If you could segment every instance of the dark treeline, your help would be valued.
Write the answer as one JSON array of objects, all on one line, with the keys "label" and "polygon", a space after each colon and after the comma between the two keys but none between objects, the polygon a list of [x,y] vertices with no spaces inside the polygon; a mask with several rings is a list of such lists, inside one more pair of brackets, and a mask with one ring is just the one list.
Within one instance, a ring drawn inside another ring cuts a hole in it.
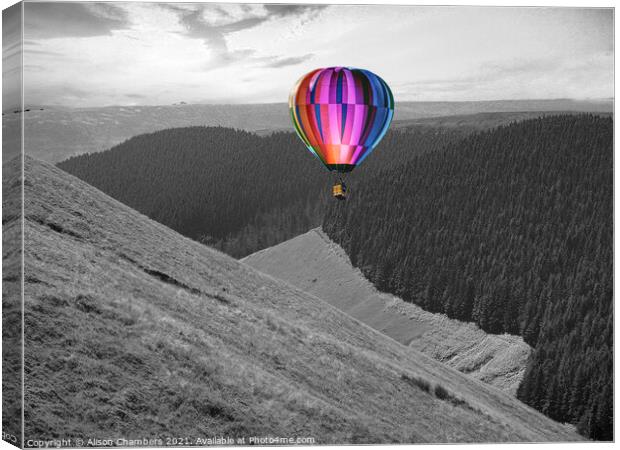
[{"label": "dark treeline", "polygon": [[[236,257],[241,257],[291,238],[321,224],[333,178],[320,162],[312,156],[294,134],[281,132],[262,137],[252,133],[220,127],[187,127],[160,131],[135,137],[105,152],[81,155],[59,163],[59,167],[78,177],[151,218],[189,237],[220,249]],[[430,127],[418,127],[414,129],[389,134],[376,152],[365,161],[364,169],[369,173],[398,164],[415,154],[442,149],[448,142],[463,134],[459,131],[438,130]]]},{"label": "dark treeline", "polygon": [[[77,156],[60,163],[59,167],[71,173],[151,218],[189,237],[228,250],[235,256],[254,251],[254,247],[271,244],[271,237],[251,236],[252,242],[240,242],[239,232],[245,236],[244,228],[270,220],[264,214],[280,215],[279,207],[295,204],[305,212],[308,203],[314,203],[324,187],[321,182],[322,169],[303,148],[296,148],[299,144],[291,133],[276,133],[264,139],[252,133],[221,127],[189,127],[164,130],[135,137],[105,152]],[[288,224],[289,228],[280,227],[281,238],[287,239],[320,223],[321,217],[308,210],[307,215],[296,215],[297,222]]]},{"label": "dark treeline", "polygon": [[612,119],[586,115],[574,116],[564,115],[526,121],[472,135],[442,151],[414,158],[390,170],[371,174],[353,185],[353,193],[346,203],[331,203],[322,225],[329,236],[344,247],[354,264],[380,289],[396,294],[430,311],[441,312],[457,319],[474,322],[487,332],[520,334],[534,350],[517,397],[556,420],[575,424],[581,433],[595,440],[613,439],[613,350],[612,260],[613,132]]}]

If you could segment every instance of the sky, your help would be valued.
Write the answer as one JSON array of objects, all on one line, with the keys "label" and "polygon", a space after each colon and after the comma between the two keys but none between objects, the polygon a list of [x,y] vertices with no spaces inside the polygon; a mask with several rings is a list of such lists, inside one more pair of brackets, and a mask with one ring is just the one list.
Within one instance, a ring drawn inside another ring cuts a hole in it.
[{"label": "sky", "polygon": [[13,108],[20,104],[21,93],[20,88],[22,79],[21,62],[22,49],[21,40],[21,8],[17,5],[13,5],[3,10],[2,15],[2,101],[4,109]]},{"label": "sky", "polygon": [[448,101],[571,98],[613,98],[613,14],[612,9],[402,6],[127,3],[24,3],[24,94],[27,105],[59,105],[77,107],[186,103],[244,103],[285,102],[296,80],[314,68],[340,65],[370,69],[388,82],[397,101]]}]

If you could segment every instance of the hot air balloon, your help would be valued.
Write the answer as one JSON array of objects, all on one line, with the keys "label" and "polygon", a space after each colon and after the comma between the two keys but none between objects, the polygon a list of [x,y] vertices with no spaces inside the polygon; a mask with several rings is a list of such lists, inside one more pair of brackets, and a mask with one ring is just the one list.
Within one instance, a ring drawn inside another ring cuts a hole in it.
[{"label": "hot air balloon", "polygon": [[303,76],[294,86],[289,97],[289,108],[295,130],[310,152],[322,162],[329,170],[339,173],[339,181],[333,186],[332,193],[335,198],[342,200],[346,198],[346,186],[343,180],[343,174],[351,171],[363,162],[387,132],[394,113],[394,100],[391,90],[385,81],[368,70],[348,67],[331,67],[314,70]]}]

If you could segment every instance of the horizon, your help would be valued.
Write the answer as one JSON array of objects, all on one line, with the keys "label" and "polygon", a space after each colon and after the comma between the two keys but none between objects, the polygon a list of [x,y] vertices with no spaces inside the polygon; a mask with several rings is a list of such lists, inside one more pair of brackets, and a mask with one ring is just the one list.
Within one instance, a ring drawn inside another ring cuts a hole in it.
[{"label": "horizon", "polygon": [[[400,102],[454,102],[613,98],[613,8],[362,5],[147,3],[126,2],[94,3],[60,3],[38,2],[24,4],[24,104],[82,108],[111,106],[170,105],[191,97],[191,104],[260,104],[285,102],[294,83],[313,68],[340,65],[367,68],[385,79]],[[15,63],[19,54],[19,30],[3,27],[6,86],[18,76]],[[16,92],[6,92],[4,108],[20,103]]]},{"label": "horizon", "polygon": [[[191,102],[182,100],[175,103],[164,103],[158,104],[154,103],[132,104],[113,104],[90,106],[70,106],[59,104],[38,104],[22,105],[27,109],[31,108],[64,109],[88,109],[121,108],[158,107],[179,106],[248,106],[271,105],[287,105],[288,101],[257,102],[247,103],[231,103]],[[594,103],[615,102],[615,97],[585,98],[534,98],[512,99],[501,98],[484,100],[407,100],[394,102],[397,104],[420,104],[443,103],[447,104],[462,103],[482,103],[537,102],[558,102],[563,101],[580,103]],[[5,108],[3,104],[2,112],[7,112],[16,108],[14,107]]]}]

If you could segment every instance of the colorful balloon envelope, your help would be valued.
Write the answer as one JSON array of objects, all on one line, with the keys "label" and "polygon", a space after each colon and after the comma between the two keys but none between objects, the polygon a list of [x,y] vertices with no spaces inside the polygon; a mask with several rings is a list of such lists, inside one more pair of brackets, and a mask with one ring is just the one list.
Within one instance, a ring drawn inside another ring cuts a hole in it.
[{"label": "colorful balloon envelope", "polygon": [[290,113],[297,133],[308,148],[330,171],[349,172],[363,161],[372,151],[387,132],[394,113],[394,101],[392,93],[386,82],[378,76],[368,70],[344,67],[330,67],[312,71],[301,78],[294,87],[289,98]]}]

